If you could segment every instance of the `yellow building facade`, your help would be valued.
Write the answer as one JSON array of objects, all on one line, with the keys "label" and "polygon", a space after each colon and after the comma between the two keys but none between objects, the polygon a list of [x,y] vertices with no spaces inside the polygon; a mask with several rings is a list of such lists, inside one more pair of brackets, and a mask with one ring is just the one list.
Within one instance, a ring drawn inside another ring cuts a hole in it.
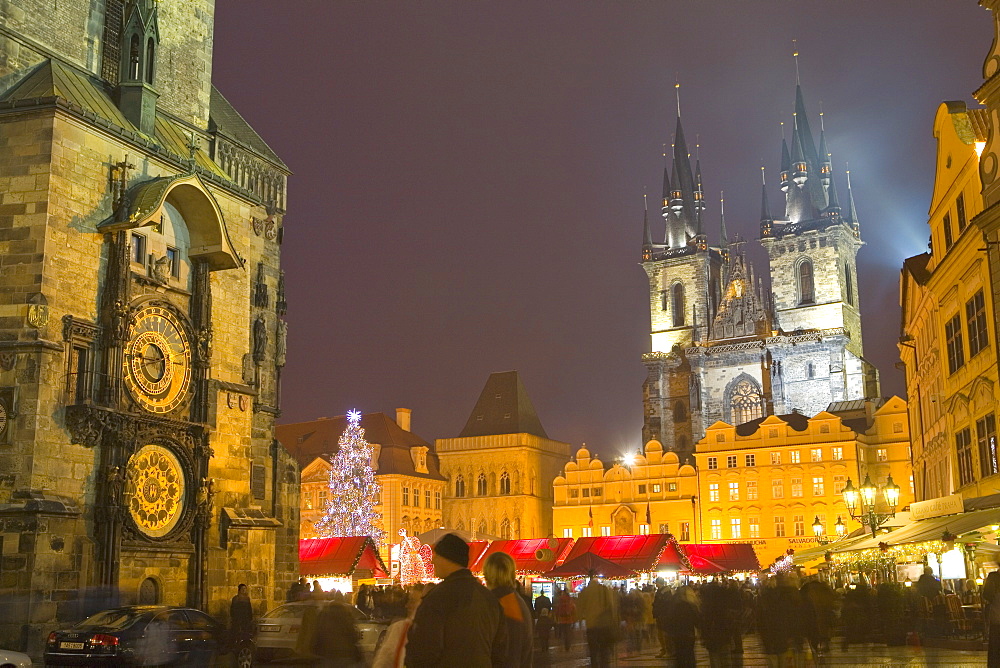
[{"label": "yellow building facade", "polygon": [[573,538],[593,536],[631,535],[657,533],[671,533],[681,542],[693,541],[697,533],[696,516],[697,475],[694,466],[680,464],[677,454],[664,449],[660,441],[650,440],[642,451],[624,460],[619,459],[607,465],[582,446],[554,482],[553,525],[555,536]]},{"label": "yellow building facade", "polygon": [[435,449],[440,459],[441,472],[448,482],[443,511],[444,527],[504,538],[534,538],[551,536],[553,531],[553,482],[569,457],[569,444],[549,439],[541,424],[516,371],[491,374],[463,430],[457,438],[435,440]]},{"label": "yellow building facade", "polygon": [[836,536],[836,523],[839,517],[849,532],[858,528],[843,502],[842,491],[849,478],[857,487],[867,474],[876,485],[884,485],[890,474],[901,489],[899,510],[913,501],[906,402],[895,396],[883,402],[868,400],[841,402],[811,418],[797,413],[780,416],[773,415],[737,426],[717,421],[696,445],[698,476],[698,532],[691,540],[708,543],[752,542],[763,565],[792,550],[799,550],[819,544],[811,526],[818,519],[830,539]]},{"label": "yellow building facade", "polygon": [[[365,431],[365,439],[373,446],[372,465],[381,490],[375,507],[381,517],[374,523],[386,533],[379,550],[384,560],[389,563],[388,544],[399,542],[401,528],[411,536],[442,526],[445,481],[439,470],[438,459],[429,443],[410,431],[411,410],[397,408],[396,421],[383,413],[363,414],[361,424]],[[328,500],[331,459],[337,450],[337,443],[347,424],[346,418],[341,416],[302,423],[282,425],[277,428],[277,437],[297,458],[302,466],[300,502],[300,534],[303,539],[320,537],[315,528],[315,523],[322,518]]]},{"label": "yellow building facade", "polygon": [[944,102],[939,108],[933,124],[937,147],[934,187],[929,212],[931,252],[906,259],[901,276],[902,327],[899,348],[906,374],[907,392],[912,401],[911,428],[914,435],[914,469],[918,500],[937,498],[956,492],[968,498],[993,493],[1000,482],[996,446],[996,406],[998,395],[998,373],[995,341],[994,300],[983,231],[971,221],[983,211],[979,159],[987,133],[985,109],[967,109],[963,102]]}]

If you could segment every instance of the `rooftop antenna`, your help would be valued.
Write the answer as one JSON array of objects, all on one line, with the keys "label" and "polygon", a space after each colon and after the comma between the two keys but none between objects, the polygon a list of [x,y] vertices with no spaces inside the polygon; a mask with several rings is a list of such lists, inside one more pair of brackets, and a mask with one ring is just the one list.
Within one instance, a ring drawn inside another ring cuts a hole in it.
[{"label": "rooftop antenna", "polygon": [[800,85],[799,67],[799,63],[798,59],[799,53],[797,47],[797,40],[793,39],[793,57],[795,61],[796,77],[796,85]]}]

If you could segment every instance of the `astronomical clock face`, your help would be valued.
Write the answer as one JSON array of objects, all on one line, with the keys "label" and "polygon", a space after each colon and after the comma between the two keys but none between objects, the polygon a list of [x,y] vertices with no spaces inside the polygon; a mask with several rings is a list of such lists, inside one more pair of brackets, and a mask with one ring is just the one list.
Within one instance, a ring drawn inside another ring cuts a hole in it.
[{"label": "astronomical clock face", "polygon": [[166,448],[158,445],[146,445],[130,458],[126,468],[127,485],[125,495],[127,506],[131,517],[140,531],[149,537],[158,538],[165,536],[174,528],[182,515],[186,491],[182,467],[176,456]]},{"label": "astronomical clock face", "polygon": [[144,308],[137,314],[126,345],[124,359],[124,377],[130,394],[146,410],[156,413],[166,413],[174,409],[186,398],[191,379],[191,354],[189,340],[184,328],[171,311],[160,306],[151,305]]}]

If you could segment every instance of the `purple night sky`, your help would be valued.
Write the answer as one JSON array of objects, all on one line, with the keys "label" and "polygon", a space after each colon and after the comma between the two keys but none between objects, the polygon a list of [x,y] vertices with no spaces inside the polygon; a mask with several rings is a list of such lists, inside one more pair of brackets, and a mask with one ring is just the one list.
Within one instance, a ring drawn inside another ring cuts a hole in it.
[{"label": "purple night sky", "polygon": [[[647,282],[640,261],[643,188],[659,198],[663,143],[670,142],[675,120],[674,81],[680,79],[684,129],[690,148],[700,137],[710,243],[718,243],[718,191],[725,190],[728,232],[758,238],[760,165],[776,185],[780,158],[780,121],[791,123],[795,77],[791,40],[798,39],[801,80],[812,127],[818,134],[821,103],[841,194],[845,200],[844,164],[849,161],[863,240],[859,272],[866,356],[881,370],[883,395],[905,393],[895,345],[899,332],[898,277],[903,258],[925,251],[935,145],[930,126],[942,100],[972,100],[992,36],[991,16],[973,0],[865,0],[588,1],[275,2],[244,0],[216,4],[214,80],[217,86],[292,169],[283,253],[289,309],[289,354],[283,378],[283,423],[343,414],[352,407],[367,412],[413,408],[413,431],[428,439],[458,436],[490,372],[518,369],[550,438],[587,445],[605,457],[640,445],[644,368],[639,357],[650,348]],[[770,202],[776,214],[783,200],[775,184]]]}]

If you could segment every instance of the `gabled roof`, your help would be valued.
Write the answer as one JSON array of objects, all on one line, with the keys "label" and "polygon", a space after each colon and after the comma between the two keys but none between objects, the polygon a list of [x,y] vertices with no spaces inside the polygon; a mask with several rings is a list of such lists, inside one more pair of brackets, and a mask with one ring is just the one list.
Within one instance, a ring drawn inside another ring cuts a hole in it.
[{"label": "gabled roof", "polygon": [[[511,556],[515,562],[516,570],[520,572],[543,573],[553,568],[569,550],[573,542],[572,538],[537,538],[533,539],[520,539],[494,540],[474,565],[470,563],[471,569],[475,572],[481,572],[486,559],[490,555],[496,552],[504,552]],[[538,550],[552,550],[553,560],[541,560],[537,558]]]},{"label": "gabled roof", "polygon": [[466,424],[459,437],[468,437],[524,433],[532,434],[547,439],[548,437],[540,422],[534,407],[520,379],[517,371],[492,372]]},{"label": "gabled roof", "polygon": [[374,577],[387,577],[387,570],[378,553],[377,547],[369,536],[354,536],[308,539],[300,539],[299,544],[299,575],[313,577],[329,575],[350,575],[357,569],[371,570]]},{"label": "gabled roof", "polygon": [[731,544],[717,543],[715,544],[683,544],[681,548],[690,561],[694,572],[753,572],[761,570],[758,558],[751,543],[735,543]]},{"label": "gabled roof", "polygon": [[214,85],[211,87],[210,102],[209,131],[218,133],[230,140],[247,148],[287,172],[289,168],[243,118]]},{"label": "gabled roof", "polygon": [[[377,475],[397,474],[443,480],[433,446],[413,432],[403,430],[393,419],[382,412],[363,414],[361,422],[368,443],[380,445]],[[275,428],[275,436],[290,453],[299,461],[300,467],[305,468],[318,457],[335,454],[338,450],[339,439],[347,427],[347,416],[339,416],[332,418],[323,418],[308,422],[280,425]],[[419,473],[415,470],[410,453],[410,447],[421,446],[428,448],[427,459],[427,473]]]},{"label": "gabled roof", "polygon": [[668,534],[652,534],[648,535],[583,537],[577,540],[565,558],[567,563],[587,552],[591,552],[601,557],[634,571],[652,571],[657,567],[669,542]]},{"label": "gabled roof", "polygon": [[929,279],[931,275],[927,268],[932,256],[928,253],[924,253],[904,259],[903,266],[904,270],[911,274],[916,282],[921,285],[925,285]]},{"label": "gabled roof", "polygon": [[736,434],[742,436],[749,436],[755,433],[765,421],[771,418],[775,418],[779,419],[785,423],[792,429],[800,432],[805,431],[808,427],[809,418],[803,414],[795,412],[776,416],[767,416],[750,421],[736,426]]}]

